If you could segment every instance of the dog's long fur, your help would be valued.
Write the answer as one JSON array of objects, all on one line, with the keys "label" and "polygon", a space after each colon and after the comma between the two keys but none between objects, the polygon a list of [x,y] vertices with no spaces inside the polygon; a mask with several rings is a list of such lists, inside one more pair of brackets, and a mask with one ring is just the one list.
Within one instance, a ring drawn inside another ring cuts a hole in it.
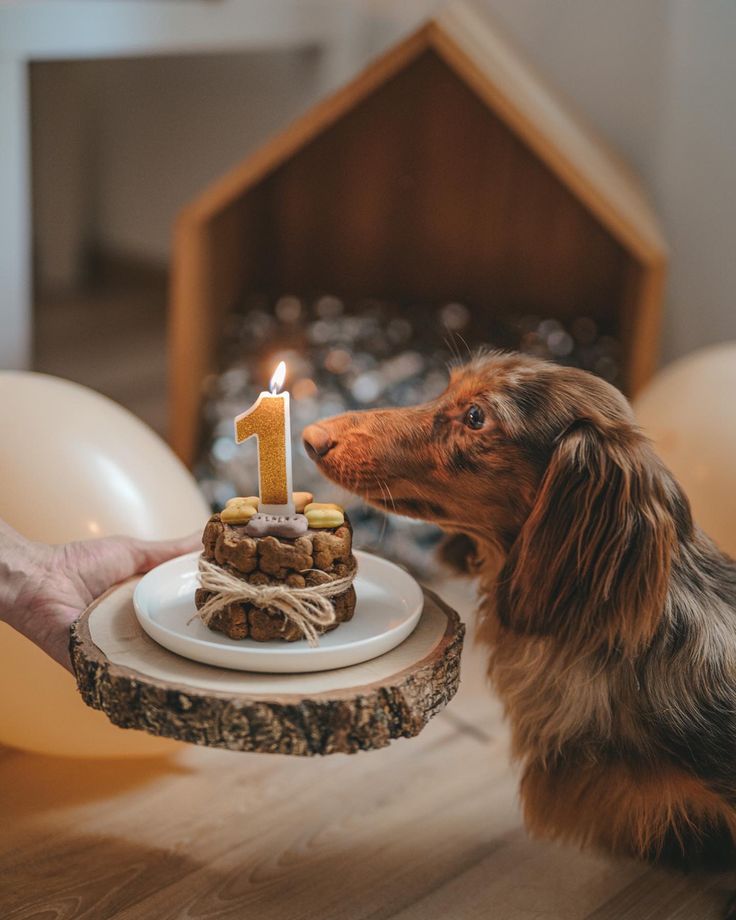
[{"label": "dog's long fur", "polygon": [[[456,538],[469,567],[481,578],[483,635],[490,648],[489,672],[511,722],[514,754],[522,764],[521,794],[527,826],[533,833],[682,867],[735,865],[736,848],[736,564],[694,525],[687,498],[636,426],[627,402],[613,387],[589,374],[515,355],[490,354],[453,371],[446,393],[422,407],[348,414],[323,421],[305,432],[305,443],[326,475],[381,508],[437,522]],[[474,431],[464,421],[471,404],[485,412],[483,428]]]}]

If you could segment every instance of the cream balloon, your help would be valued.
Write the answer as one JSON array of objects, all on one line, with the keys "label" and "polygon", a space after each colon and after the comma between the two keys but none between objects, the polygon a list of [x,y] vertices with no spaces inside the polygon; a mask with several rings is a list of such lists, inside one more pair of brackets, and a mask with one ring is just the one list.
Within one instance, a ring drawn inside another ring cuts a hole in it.
[{"label": "cream balloon", "polygon": [[634,401],[634,409],[638,422],[654,442],[658,452],[683,487],[690,500],[696,521],[724,551],[736,558],[736,342],[700,349],[668,366],[656,376]]},{"label": "cream balloon", "polygon": [[[161,438],[129,412],[102,395],[71,382],[44,375],[19,372],[0,372],[0,517],[28,538],[53,543],[122,533],[148,539],[179,537],[201,529],[209,511],[194,479]],[[148,756],[177,748],[176,742],[113,726],[102,713],[88,708],[79,697],[73,677],[10,627],[0,623],[0,743],[40,753],[84,757]]]}]

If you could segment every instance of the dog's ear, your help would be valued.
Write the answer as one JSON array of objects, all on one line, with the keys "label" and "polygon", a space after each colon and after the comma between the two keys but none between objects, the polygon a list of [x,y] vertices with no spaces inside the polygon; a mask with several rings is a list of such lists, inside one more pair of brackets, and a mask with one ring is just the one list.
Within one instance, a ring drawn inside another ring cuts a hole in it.
[{"label": "dog's ear", "polygon": [[533,508],[511,550],[499,581],[498,608],[502,623],[518,632],[552,634],[575,644],[605,644],[622,649],[635,649],[652,637],[662,617],[673,554],[678,551],[678,522],[684,529],[693,528],[688,503],[647,442],[635,429],[604,434],[590,421],[577,422],[559,438],[544,475]]}]

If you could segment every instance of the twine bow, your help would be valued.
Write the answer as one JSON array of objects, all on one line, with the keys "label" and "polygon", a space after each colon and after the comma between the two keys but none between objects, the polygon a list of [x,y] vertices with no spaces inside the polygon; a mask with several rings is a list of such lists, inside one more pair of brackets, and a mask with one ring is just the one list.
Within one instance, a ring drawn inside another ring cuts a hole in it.
[{"label": "twine bow", "polygon": [[355,578],[356,566],[348,575],[323,584],[298,588],[281,585],[255,586],[200,557],[199,564],[200,587],[213,594],[200,609],[190,618],[189,623],[198,617],[207,626],[217,611],[230,604],[246,602],[258,607],[278,611],[296,626],[312,647],[317,647],[319,633],[336,622],[335,608],[330,600],[348,589]]}]

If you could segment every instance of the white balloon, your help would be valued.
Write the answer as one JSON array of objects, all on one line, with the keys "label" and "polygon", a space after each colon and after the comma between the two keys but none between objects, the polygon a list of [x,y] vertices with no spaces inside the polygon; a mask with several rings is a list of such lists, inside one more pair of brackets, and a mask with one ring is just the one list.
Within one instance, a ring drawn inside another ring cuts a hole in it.
[{"label": "white balloon", "polygon": [[699,350],[671,364],[658,374],[634,401],[634,409],[638,422],[654,442],[658,452],[680,483],[690,500],[696,521],[724,551],[736,557],[736,343],[728,343]]},{"label": "white balloon", "polygon": [[[129,412],[107,398],[79,385],[46,375],[17,372],[0,372],[0,517],[29,539],[57,543],[122,533],[148,539],[179,537],[201,530],[210,512],[192,476],[161,438]],[[84,757],[154,755],[176,747],[174,742],[113,726],[104,715],[83,705],[72,676],[8,626],[0,623],[0,743],[42,753]]]}]

